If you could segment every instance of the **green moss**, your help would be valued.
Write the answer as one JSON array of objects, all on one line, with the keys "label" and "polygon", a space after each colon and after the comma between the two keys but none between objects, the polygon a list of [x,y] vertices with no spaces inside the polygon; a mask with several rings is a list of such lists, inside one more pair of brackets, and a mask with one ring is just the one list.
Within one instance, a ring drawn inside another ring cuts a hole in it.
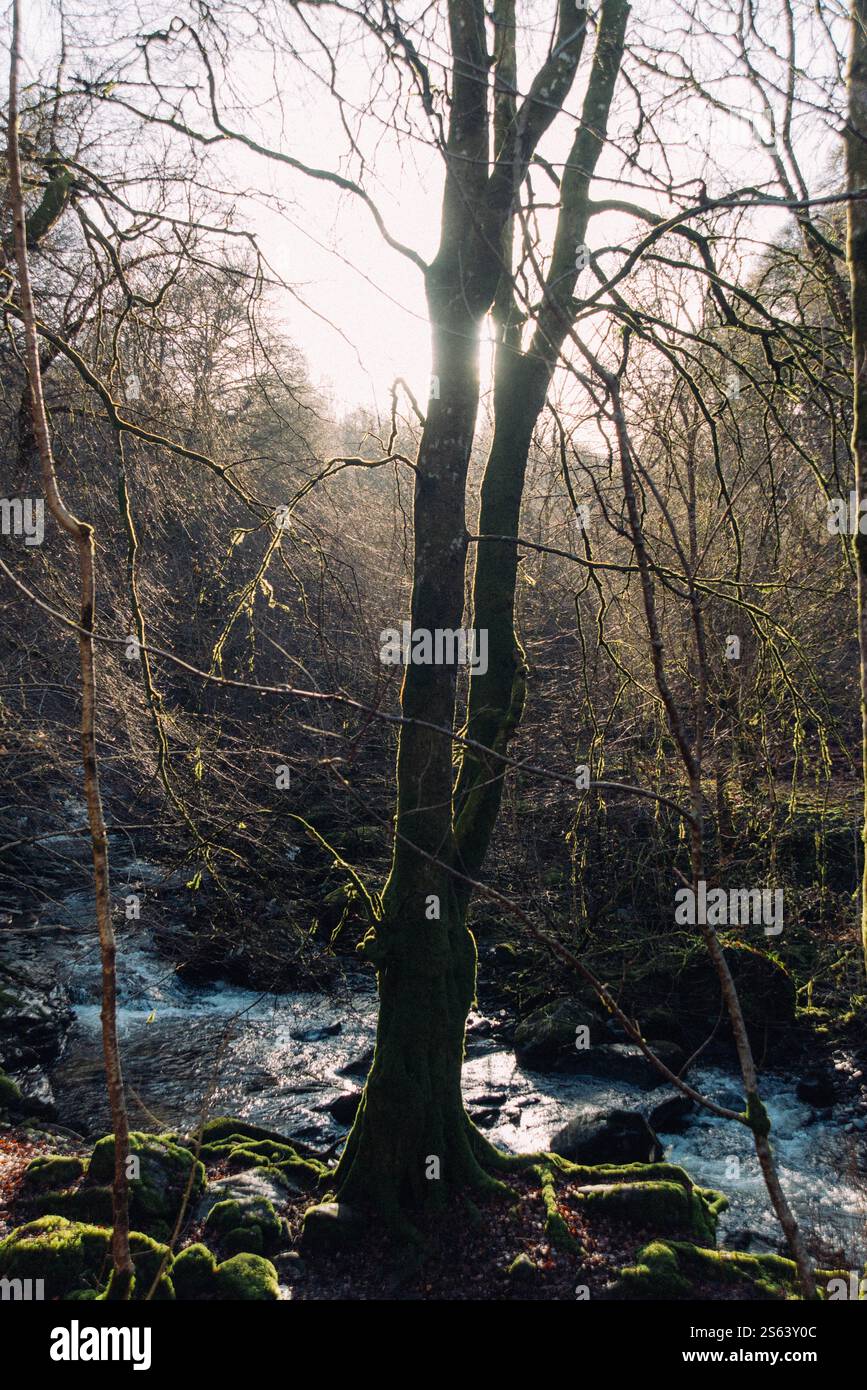
[{"label": "green moss", "polygon": [[[205,1191],[206,1181],[204,1165],[187,1150],[168,1137],[134,1131],[130,1135],[130,1155],[138,1159],[139,1177],[130,1179],[130,1219],[135,1226],[157,1236],[169,1237],[175,1224],[192,1170],[193,1178],[190,1194],[191,1204]],[[112,1183],[114,1168],[114,1137],[110,1134],[96,1143],[88,1170],[88,1185]]]},{"label": "green moss", "polygon": [[747,1123],[755,1135],[759,1137],[766,1137],[770,1134],[771,1124],[768,1114],[758,1095],[754,1092],[750,1092],[747,1097],[747,1104],[745,1112]]},{"label": "green moss", "polygon": [[618,1285],[618,1296],[627,1299],[672,1299],[688,1296],[691,1291],[691,1283],[679,1272],[677,1257],[671,1247],[662,1242],[653,1242],[640,1249],[636,1264],[622,1268]]},{"label": "green moss", "polygon": [[15,1082],[0,1069],[0,1111],[20,1108],[23,1101],[21,1091]]},{"label": "green moss", "polygon": [[276,1271],[270,1261],[252,1253],[240,1253],[218,1265],[215,1275],[216,1296],[223,1300],[259,1301],[264,1300],[273,1301],[279,1299],[279,1290]]},{"label": "green moss", "polygon": [[[105,1285],[111,1272],[110,1230],[105,1227],[69,1221],[60,1216],[48,1215],[15,1230],[0,1244],[0,1277],[44,1279],[47,1299],[66,1298],[76,1291],[90,1290],[96,1293]],[[133,1297],[145,1298],[164,1261],[167,1269],[171,1261],[169,1249],[138,1231],[130,1235],[130,1247],[136,1275]],[[164,1275],[156,1296],[169,1297],[174,1296],[170,1280]]]},{"label": "green moss", "polygon": [[204,1244],[198,1243],[188,1247],[177,1256],[172,1267],[172,1279],[177,1299],[196,1300],[213,1297],[215,1293],[215,1274],[217,1263],[214,1255]]},{"label": "green moss", "polygon": [[531,1283],[537,1278],[539,1272],[538,1267],[526,1252],[520,1252],[508,1267],[507,1274],[511,1281]]},{"label": "green moss", "polygon": [[678,1182],[656,1180],[603,1183],[578,1189],[576,1198],[591,1211],[607,1217],[647,1227],[662,1235],[688,1231],[699,1240],[715,1243],[717,1216],[727,1202],[723,1195],[685,1186]]},{"label": "green moss", "polygon": [[85,1186],[68,1191],[56,1191],[39,1194],[33,1201],[39,1213],[62,1216],[70,1220],[100,1225],[111,1225],[113,1218],[112,1189],[108,1186],[91,1187]]},{"label": "green moss", "polygon": [[218,1117],[206,1122],[202,1128],[202,1144],[210,1144],[229,1139],[239,1140],[244,1138],[256,1140],[267,1139],[284,1142],[282,1136],[275,1132],[234,1117]]},{"label": "green moss", "polygon": [[687,1172],[680,1166],[664,1162],[648,1163],[637,1162],[626,1164],[598,1164],[586,1165],[573,1162],[555,1153],[546,1154],[546,1160],[559,1171],[580,1183],[668,1181],[676,1182],[691,1190],[692,1182]]},{"label": "green moss", "polygon": [[578,1253],[581,1249],[580,1243],[573,1237],[563,1216],[559,1211],[556,1195],[554,1171],[545,1167],[535,1169],[540,1179],[541,1193],[546,1215],[546,1233],[552,1245],[565,1251]]},{"label": "green moss", "polygon": [[205,1234],[219,1238],[228,1250],[266,1253],[278,1249],[284,1235],[284,1225],[278,1216],[272,1204],[266,1197],[250,1196],[236,1199],[227,1199],[216,1204],[208,1213],[205,1223]]},{"label": "green moss", "polygon": [[77,1156],[43,1155],[32,1160],[24,1172],[22,1181],[26,1192],[33,1193],[62,1189],[70,1186],[82,1176],[86,1168],[84,1160]]},{"label": "green moss", "polygon": [[[714,1284],[726,1288],[739,1287],[743,1295],[779,1301],[800,1298],[796,1266],[793,1261],[773,1254],[756,1255],[733,1251],[704,1248],[682,1241],[655,1241],[640,1249],[635,1264],[622,1269],[614,1295],[624,1298],[666,1298],[697,1297],[699,1287]],[[841,1276],[839,1271],[816,1270],[816,1278],[821,1291],[831,1278]]]},{"label": "green moss", "polygon": [[315,1159],[302,1158],[292,1145],[272,1138],[256,1139],[249,1138],[242,1134],[232,1134],[202,1146],[201,1153],[207,1162],[231,1161],[234,1166],[243,1168],[262,1167],[275,1169],[299,1190],[307,1191],[315,1187],[329,1170]]}]

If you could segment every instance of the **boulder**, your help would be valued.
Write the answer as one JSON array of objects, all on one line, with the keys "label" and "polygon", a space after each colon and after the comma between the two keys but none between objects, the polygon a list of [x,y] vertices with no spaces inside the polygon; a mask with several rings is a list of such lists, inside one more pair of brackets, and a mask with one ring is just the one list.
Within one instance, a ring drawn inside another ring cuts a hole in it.
[{"label": "boulder", "polygon": [[74,1016],[66,991],[54,976],[31,965],[27,968],[0,961],[0,1065],[9,1071],[21,1071],[37,1064],[50,1065],[60,1056]]},{"label": "boulder", "polygon": [[341,1094],[328,1104],[327,1109],[337,1123],[341,1125],[351,1126],[354,1121],[363,1094],[362,1090],[353,1090]]},{"label": "boulder", "polygon": [[[48,1215],[14,1230],[0,1245],[0,1278],[17,1279],[44,1279],[44,1299],[51,1300],[86,1295],[95,1296],[107,1281],[111,1271],[111,1232],[109,1228],[69,1221],[60,1216]],[[160,1269],[171,1264],[171,1254],[168,1248],[138,1231],[130,1234],[130,1247],[135,1273],[132,1297],[145,1300]],[[171,1298],[173,1293],[171,1282],[163,1272],[156,1293],[159,1298]]]},{"label": "boulder", "polygon": [[796,1094],[799,1099],[816,1108],[825,1108],[830,1107],[834,1104],[837,1097],[835,1081],[831,1075],[818,1073],[801,1079],[798,1083],[796,1089]]},{"label": "boulder", "polygon": [[[205,1188],[205,1172],[203,1164],[194,1158],[193,1154],[167,1137],[133,1131],[130,1135],[130,1156],[138,1160],[138,1176],[130,1179],[130,1218],[133,1225],[161,1238],[170,1235],[178,1215],[191,1173],[190,1208],[194,1207]],[[111,1183],[114,1169],[114,1135],[108,1135],[96,1144],[91,1157],[84,1191],[93,1186]]]},{"label": "boulder", "polygon": [[[577,1053],[577,1062],[573,1069],[582,1074],[602,1078],[630,1082],[647,1090],[665,1084],[665,1077],[649,1059],[638,1045],[630,1043],[607,1043],[600,1046],[592,1046]],[[674,1042],[659,1041],[653,1044],[653,1053],[673,1072],[678,1073],[685,1060],[683,1052]]]},{"label": "boulder", "polygon": [[296,1190],[279,1170],[260,1167],[253,1167],[243,1172],[229,1175],[209,1183],[195,1210],[194,1216],[196,1221],[204,1221],[214,1206],[229,1199],[242,1200],[251,1198],[264,1199],[275,1207],[282,1205]]},{"label": "boulder", "polygon": [[[680,1133],[685,1122],[696,1110],[695,1102],[678,1090],[672,1088],[656,1100],[648,1115],[648,1122],[654,1131],[665,1133]],[[739,1110],[743,1108],[741,1101],[734,1107]]]},{"label": "boulder", "polygon": [[244,1252],[262,1255],[276,1251],[284,1241],[286,1234],[286,1224],[277,1214],[271,1201],[267,1197],[250,1195],[237,1198],[231,1197],[218,1202],[211,1207],[204,1224],[204,1230],[208,1239],[218,1241],[224,1250],[233,1254]]},{"label": "boulder", "polygon": [[581,1071],[586,1051],[576,1049],[576,1029],[586,1025],[590,1044],[604,1039],[604,1025],[586,1004],[579,1000],[562,998],[536,1009],[519,1023],[515,1032],[514,1045],[516,1057],[521,1065],[538,1070],[560,1070]]},{"label": "boulder", "polygon": [[663,1150],[654,1132],[641,1114],[622,1110],[607,1110],[600,1107],[586,1106],[581,1109],[551,1139],[550,1146],[553,1151],[572,1161],[587,1164],[610,1163],[655,1162],[661,1158]]},{"label": "boulder", "polygon": [[43,1119],[55,1119],[57,1114],[55,1096],[47,1075],[40,1065],[36,1064],[25,1068],[12,1070],[8,1079],[17,1087],[19,1095],[16,1108],[20,1114],[33,1116]]},{"label": "boulder", "polygon": [[81,1177],[85,1169],[85,1163],[80,1157],[59,1155],[42,1155],[33,1159],[25,1169],[22,1179],[22,1190],[28,1194],[62,1189],[70,1186]]},{"label": "boulder", "polygon": [[343,1202],[326,1202],[308,1208],[304,1216],[302,1235],[302,1244],[305,1250],[312,1251],[319,1250],[328,1252],[358,1241],[366,1229],[364,1221],[356,1211]]}]

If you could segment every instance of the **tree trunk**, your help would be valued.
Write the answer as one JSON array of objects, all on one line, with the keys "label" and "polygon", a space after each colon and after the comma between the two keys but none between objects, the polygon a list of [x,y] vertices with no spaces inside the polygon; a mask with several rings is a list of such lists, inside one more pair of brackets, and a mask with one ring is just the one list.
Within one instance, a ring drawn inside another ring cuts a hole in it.
[{"label": "tree trunk", "polygon": [[847,227],[847,255],[851,287],[851,304],[854,416],[852,446],[855,468],[858,525],[853,540],[856,568],[862,738],[862,772],[864,788],[862,843],[865,852],[862,873],[861,927],[862,948],[867,969],[867,535],[861,533],[862,505],[867,513],[867,200],[863,197],[867,186],[867,0],[853,0],[851,50],[848,77],[849,118],[846,140],[847,185],[849,193],[862,195],[848,202]]},{"label": "tree trunk", "polygon": [[[399,1223],[404,1209],[441,1205],[450,1192],[498,1188],[478,1156],[492,1151],[465,1113],[460,1085],[466,1018],[475,996],[476,946],[467,924],[468,893],[450,870],[467,868],[468,848],[457,855],[454,810],[455,777],[451,737],[411,722],[401,728],[397,765],[397,806],[393,863],[383,899],[383,918],[365,938],[364,951],[378,971],[380,1010],[374,1059],[353,1129],[336,1172],[339,1198],[375,1202]],[[449,6],[454,72],[441,243],[427,276],[435,386],[418,453],[414,508],[415,547],[411,630],[459,629],[463,621],[467,548],[465,505],[467,474],[479,400],[478,349],[480,325],[501,286],[511,280],[511,231],[516,201],[534,146],[568,91],[583,48],[586,22],[571,0],[560,0],[557,43],[519,110],[514,77],[514,7],[511,0],[498,0],[496,7],[494,169],[490,176],[484,8],[475,0],[457,0]],[[497,374],[498,435],[513,442],[491,456],[484,481],[487,510],[501,517],[508,534],[516,534],[528,445],[550,378],[542,370],[532,404],[515,402]],[[478,704],[477,692],[511,691],[515,673],[513,616],[516,558],[514,545],[499,552],[503,566],[477,566],[475,629],[488,628],[489,674],[471,676],[471,708]],[[403,716],[451,730],[455,722],[455,666],[409,664],[400,693]],[[517,722],[521,703],[493,699],[490,722],[480,725],[482,741],[498,748]],[[473,867],[481,866],[499,810],[499,779],[494,800],[486,800],[474,837]],[[625,0],[607,0],[610,8],[626,14]]]},{"label": "tree trunk", "polygon": [[81,735],[83,777],[92,849],[96,911],[102,971],[102,1002],[101,1013],[103,1054],[115,1142],[112,1246],[113,1272],[108,1295],[113,1298],[128,1298],[134,1271],[129,1247],[128,1176],[129,1131],[117,1033],[116,1006],[116,947],[111,915],[108,844],[100,791],[96,741],[96,678],[93,635],[95,614],[95,577],[93,528],[70,513],[59,492],[43,393],[34,301],[30,281],[24,201],[18,138],[18,89],[20,26],[19,0],[14,0],[10,67],[8,148],[9,182],[32,421],[48,509],[78,548],[80,598],[79,645],[82,694]]}]

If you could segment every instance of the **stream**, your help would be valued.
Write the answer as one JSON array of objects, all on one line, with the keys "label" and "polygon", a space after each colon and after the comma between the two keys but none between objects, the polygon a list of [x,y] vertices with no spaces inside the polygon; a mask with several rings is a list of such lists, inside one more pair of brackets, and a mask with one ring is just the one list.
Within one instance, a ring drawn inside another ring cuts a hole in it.
[{"label": "stream", "polygon": [[[155,946],[144,923],[129,921],[120,931],[118,952],[119,1026],[133,1127],[187,1130],[194,1127],[205,1104],[209,1115],[234,1114],[326,1150],[347,1133],[328,1110],[340,1093],[356,1091],[365,1077],[375,1030],[376,998],[371,972],[350,963],[334,993],[260,994],[225,983],[186,985]],[[796,1097],[797,1076],[765,1072],[761,1081],[782,1181],[796,1215],[822,1255],[857,1270],[867,1258],[867,1120],[845,1101],[821,1113]],[[639,1111],[646,1116],[670,1093],[667,1087],[646,1091],[630,1083],[526,1070],[498,1040],[492,1021],[472,1015],[463,1081],[468,1108],[491,1140],[516,1153],[548,1147],[552,1134],[583,1105]],[[38,934],[29,948],[51,958],[75,1005],[75,1017],[64,1054],[50,1073],[61,1124],[92,1136],[109,1128],[101,1058],[99,1007],[100,968],[89,893],[69,893],[51,909],[52,923],[67,933]],[[660,1133],[666,1159],[683,1165],[700,1185],[721,1188],[731,1200],[720,1226],[720,1244],[759,1251],[780,1250],[780,1234],[759,1173],[748,1130],[702,1111],[679,1123],[679,1133]],[[735,1074],[709,1066],[690,1073],[691,1083],[714,1100],[739,1109],[743,1103]],[[114,892],[119,899],[139,885],[164,881],[163,871],[142,860],[130,859],[114,872]]]}]

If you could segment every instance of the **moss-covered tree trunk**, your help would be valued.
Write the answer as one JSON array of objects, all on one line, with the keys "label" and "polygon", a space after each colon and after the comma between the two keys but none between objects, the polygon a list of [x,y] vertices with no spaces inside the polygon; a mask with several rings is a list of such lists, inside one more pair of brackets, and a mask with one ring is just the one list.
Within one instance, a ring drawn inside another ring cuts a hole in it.
[{"label": "moss-covered tree trunk", "polygon": [[[378,973],[380,1009],[374,1058],[358,1114],[335,1175],[339,1198],[374,1203],[399,1220],[405,1211],[443,1203],[449,1193],[495,1186],[479,1158],[491,1148],[473,1127],[462,1105],[461,1077],[466,1019],[475,994],[476,947],[467,925],[467,895],[453,871],[458,863],[455,832],[453,731],[456,701],[456,668],[449,664],[409,664],[400,693],[404,722],[399,739],[394,853],[380,920],[363,944]],[[558,0],[556,42],[519,106],[514,79],[514,0],[496,0],[493,15],[497,43],[493,61],[497,125],[491,165],[485,8],[481,0],[452,0],[448,8],[453,67],[440,248],[425,277],[432,333],[434,384],[416,464],[412,630],[431,633],[463,627],[468,540],[465,519],[467,475],[479,401],[478,351],[480,327],[510,266],[511,222],[532,152],[570,90],[583,47],[587,14],[571,0]],[[514,578],[506,585],[504,621],[490,627],[487,658],[493,667],[512,660]],[[479,838],[482,858],[491,834]],[[474,673],[471,688],[484,678]]]}]

